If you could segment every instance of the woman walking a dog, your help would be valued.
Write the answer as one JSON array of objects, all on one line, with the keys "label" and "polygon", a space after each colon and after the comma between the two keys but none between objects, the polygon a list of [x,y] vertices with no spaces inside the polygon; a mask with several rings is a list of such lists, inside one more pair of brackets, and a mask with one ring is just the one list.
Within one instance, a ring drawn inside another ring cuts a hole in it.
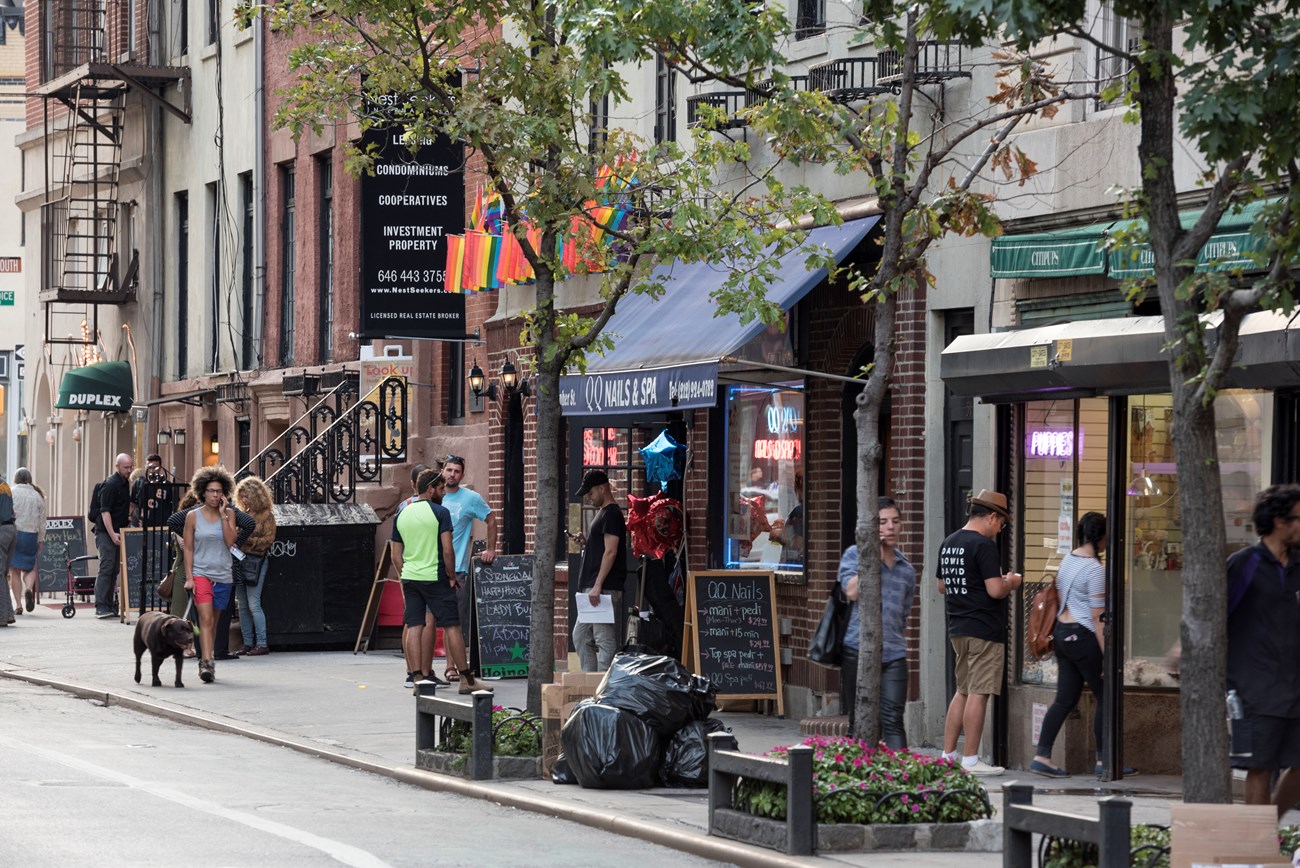
[{"label": "woman walking a dog", "polygon": [[276,537],[276,525],[273,513],[271,491],[260,478],[253,476],[240,480],[235,491],[235,502],[241,510],[253,516],[257,526],[240,547],[245,556],[234,568],[241,579],[235,586],[239,607],[241,629],[245,648],[243,655],[260,656],[269,653],[265,616],[261,603],[268,563],[267,554]]},{"label": "woman walking a dog", "polygon": [[233,480],[222,466],[200,468],[192,477],[191,488],[202,506],[184,514],[183,546],[186,574],[185,589],[191,592],[199,616],[200,636],[199,673],[202,682],[211,683],[215,678],[214,646],[216,615],[230,604],[233,587],[233,562],[231,547],[235,545],[238,535],[235,510],[228,502],[233,489]]}]

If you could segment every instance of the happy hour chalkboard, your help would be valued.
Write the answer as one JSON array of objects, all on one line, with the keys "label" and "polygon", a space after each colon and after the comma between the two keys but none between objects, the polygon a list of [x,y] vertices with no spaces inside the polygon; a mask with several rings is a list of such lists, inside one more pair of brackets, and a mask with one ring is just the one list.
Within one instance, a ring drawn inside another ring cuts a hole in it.
[{"label": "happy hour chalkboard", "polygon": [[122,611],[122,620],[130,620],[130,613],[140,611],[142,588],[146,610],[163,608],[163,604],[157,596],[157,586],[166,575],[171,563],[170,531],[163,528],[125,528],[121,533],[121,544],[119,558],[119,593],[121,598],[128,600],[128,605]]},{"label": "happy hour chalkboard", "polygon": [[485,676],[526,677],[528,673],[529,642],[535,557],[530,555],[501,555],[489,565],[478,563],[475,568],[475,581],[480,673]]},{"label": "happy hour chalkboard", "polygon": [[775,613],[775,575],[770,572],[729,570],[689,573],[687,592],[688,642],[693,642],[693,660],[696,673],[706,678],[717,687],[719,696],[743,699],[775,699],[778,705],[778,714],[783,714],[780,649]]},{"label": "happy hour chalkboard", "polygon": [[[80,557],[86,554],[86,536],[84,516],[47,518],[45,539],[40,551],[37,567],[39,588],[43,592],[64,592],[67,587],[67,559]],[[87,574],[86,563],[78,565],[77,574],[83,575]]]}]

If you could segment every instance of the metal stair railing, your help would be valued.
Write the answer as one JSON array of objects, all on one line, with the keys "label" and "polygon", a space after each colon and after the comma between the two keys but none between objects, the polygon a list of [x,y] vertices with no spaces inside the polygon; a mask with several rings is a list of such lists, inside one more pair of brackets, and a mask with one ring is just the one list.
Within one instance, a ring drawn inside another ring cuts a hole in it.
[{"label": "metal stair railing", "polygon": [[295,422],[280,438],[279,444],[266,447],[237,473],[238,478],[246,477],[253,464],[271,489],[276,503],[301,503],[354,502],[357,483],[378,481],[384,460],[396,461],[406,453],[408,421],[407,385],[402,377],[387,377],[347,410],[329,405],[329,399],[347,394],[352,384],[345,379]]}]

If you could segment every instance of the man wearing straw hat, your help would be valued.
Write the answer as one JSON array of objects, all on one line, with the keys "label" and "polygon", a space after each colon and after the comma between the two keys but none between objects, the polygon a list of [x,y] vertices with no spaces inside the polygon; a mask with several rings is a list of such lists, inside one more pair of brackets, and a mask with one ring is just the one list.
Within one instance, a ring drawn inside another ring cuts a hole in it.
[{"label": "man wearing straw hat", "polygon": [[[947,711],[944,732],[944,757],[954,761],[959,758],[964,769],[978,776],[1002,775],[1004,768],[983,763],[978,755],[989,695],[1000,695],[1004,672],[1008,595],[1021,585],[1021,576],[1013,571],[1003,574],[996,536],[1011,523],[1005,494],[984,489],[971,498],[967,524],[944,540],[939,551],[937,574],[939,592],[944,594],[949,639],[956,656],[956,692]],[[957,739],[965,731],[965,756],[957,753]]]}]

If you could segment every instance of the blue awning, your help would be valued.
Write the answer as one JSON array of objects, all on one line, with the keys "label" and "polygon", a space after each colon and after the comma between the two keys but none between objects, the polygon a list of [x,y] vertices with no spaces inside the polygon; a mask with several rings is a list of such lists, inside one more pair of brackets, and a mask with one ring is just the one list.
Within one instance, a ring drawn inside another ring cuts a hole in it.
[{"label": "blue awning", "polygon": [[[712,294],[723,286],[732,271],[715,264],[673,262],[656,268],[653,275],[664,282],[665,291],[657,301],[644,294],[633,294],[622,300],[603,332],[614,337],[614,347],[602,357],[591,358],[585,374],[561,376],[560,399],[564,415],[624,414],[715,406],[719,363],[764,331],[765,324],[757,320],[744,325],[737,314],[718,316]],[[808,270],[804,264],[811,247],[824,246],[839,263],[858,245],[880,218],[874,216],[810,230],[803,246],[783,256],[766,298],[788,311],[828,276],[826,269]]]}]

